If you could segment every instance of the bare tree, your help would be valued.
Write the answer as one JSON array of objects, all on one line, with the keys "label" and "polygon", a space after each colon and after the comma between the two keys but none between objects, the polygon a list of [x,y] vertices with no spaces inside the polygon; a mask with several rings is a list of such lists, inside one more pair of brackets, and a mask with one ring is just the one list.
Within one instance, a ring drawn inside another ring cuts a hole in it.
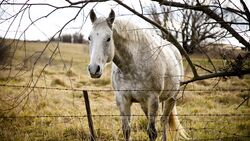
[{"label": "bare tree", "polygon": [[[183,47],[186,51],[188,53],[193,53],[194,49],[198,47],[205,46],[210,43],[216,41],[224,36],[225,31],[223,30],[218,30],[219,28],[217,23],[209,24],[209,21],[211,21],[207,15],[199,11],[194,11],[187,9],[182,9],[178,10],[175,8],[163,6],[161,8],[161,12],[157,14],[157,7],[154,5],[152,5],[149,10],[150,16],[153,20],[167,29],[178,39],[180,38]],[[175,20],[175,16],[176,17],[180,16],[181,21],[179,21]],[[166,35],[162,32],[162,36],[165,40],[166,39]],[[162,17],[159,16],[162,15]]]},{"label": "bare tree", "polygon": [[[6,41],[2,41],[1,43],[0,41],[0,62],[1,68],[4,68],[9,64],[10,60],[10,46],[9,45],[4,42]],[[0,40],[2,40],[1,37]]]},{"label": "bare tree", "polygon": [[60,40],[61,41],[67,43],[72,43],[72,39],[74,39],[74,37],[70,34],[63,34],[65,35],[61,35]]},{"label": "bare tree", "polygon": [[[235,38],[249,50],[250,48],[250,43],[240,34],[238,33],[242,32],[246,33],[247,29],[240,29],[238,32],[237,29],[232,25],[245,25],[249,26],[249,10],[243,0],[239,1],[242,3],[244,10],[237,7],[236,4],[231,1],[228,2],[230,2],[234,5],[236,9],[229,7],[222,7],[222,3],[219,1],[214,1],[210,2],[214,5],[209,5],[203,4],[198,0],[196,0],[196,1],[195,5],[192,5],[187,2],[184,3],[174,2],[163,0],[164,1],[156,0],[152,0],[158,2],[166,6],[177,7],[181,8],[190,9],[194,11],[200,11],[204,13],[212,19],[216,21],[214,22],[217,23],[221,25],[221,27],[225,29]],[[229,20],[226,16],[225,18],[225,12],[238,17],[236,18],[240,18],[240,20],[235,18]],[[236,22],[234,21],[237,20]],[[244,21],[246,22],[241,22]]]},{"label": "bare tree", "polygon": [[73,41],[73,43],[83,43],[84,41],[83,35],[80,33],[81,34],[77,33],[75,33],[72,35]]}]

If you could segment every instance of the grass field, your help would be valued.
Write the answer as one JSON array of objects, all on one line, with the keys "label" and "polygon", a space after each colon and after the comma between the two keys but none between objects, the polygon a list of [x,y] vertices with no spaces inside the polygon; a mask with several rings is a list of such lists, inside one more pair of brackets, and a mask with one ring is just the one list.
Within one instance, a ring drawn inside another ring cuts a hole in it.
[{"label": "grass field", "polygon": [[[36,85],[40,87],[55,88],[65,89],[64,90],[48,89],[37,89],[17,87],[0,87],[0,140],[25,140],[29,141],[38,140],[89,140],[89,134],[87,121],[86,114],[82,92],[74,90],[88,89],[95,90],[89,92],[91,107],[94,123],[95,130],[99,140],[123,140],[119,114],[112,91],[97,91],[105,89],[112,89],[110,81],[111,64],[107,65],[103,77],[98,80],[94,80],[89,77],[87,70],[87,65],[89,61],[87,45],[78,44],[54,43],[49,44],[47,48],[36,63],[34,63],[47,43],[35,42],[19,42],[12,62],[12,67],[7,67],[0,70],[0,84],[17,85]],[[250,140],[250,107],[245,103],[236,110],[236,107],[243,101],[243,97],[249,95],[249,91],[224,91],[231,89],[249,89],[250,85],[250,77],[249,75],[240,80],[237,76],[225,79],[213,79],[196,82],[188,85],[185,92],[181,95],[177,106],[180,119],[190,136],[191,140],[211,140],[246,141]],[[133,116],[131,125],[132,129],[131,135],[133,140],[147,140],[146,128],[148,123],[144,116]],[[206,58],[199,56],[192,56],[192,60],[198,64],[211,68]],[[138,104],[133,104],[132,109],[132,114],[139,115],[144,115]],[[187,64],[184,59],[186,79],[192,76]],[[215,63],[216,67],[220,67],[223,63],[221,59],[212,59]],[[58,45],[59,49],[53,58],[53,61],[49,63],[51,55]],[[160,130],[160,126],[158,121],[156,129]],[[242,114],[248,114],[248,116],[238,116]],[[187,91],[189,90],[200,90],[198,91]],[[31,58],[23,59],[30,56]]]}]

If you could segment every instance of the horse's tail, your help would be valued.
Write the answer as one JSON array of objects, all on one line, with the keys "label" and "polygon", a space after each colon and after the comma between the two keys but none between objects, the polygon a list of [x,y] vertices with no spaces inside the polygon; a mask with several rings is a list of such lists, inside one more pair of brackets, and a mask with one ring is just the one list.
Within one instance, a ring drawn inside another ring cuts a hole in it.
[{"label": "horse's tail", "polygon": [[188,140],[189,139],[188,136],[187,132],[185,130],[181,124],[178,118],[177,113],[176,105],[174,106],[169,118],[169,128],[170,126],[169,132],[172,139],[173,140],[178,140],[178,138],[179,136],[184,139]]}]

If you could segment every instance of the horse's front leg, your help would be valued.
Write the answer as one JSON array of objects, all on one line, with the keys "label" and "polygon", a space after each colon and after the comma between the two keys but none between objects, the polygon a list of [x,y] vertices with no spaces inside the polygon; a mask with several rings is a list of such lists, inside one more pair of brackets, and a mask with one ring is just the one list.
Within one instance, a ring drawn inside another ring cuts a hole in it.
[{"label": "horse's front leg", "polygon": [[123,133],[125,140],[125,141],[129,141],[131,129],[130,128],[130,121],[131,111],[130,109],[131,105],[131,101],[128,101],[126,98],[122,97],[122,94],[117,94],[116,97],[117,106],[119,107],[121,119],[122,121],[122,127]]},{"label": "horse's front leg", "polygon": [[147,131],[150,141],[155,141],[157,137],[157,131],[155,127],[156,117],[157,117],[158,105],[159,104],[157,96],[151,96],[148,100],[148,120],[149,120],[148,124]]}]

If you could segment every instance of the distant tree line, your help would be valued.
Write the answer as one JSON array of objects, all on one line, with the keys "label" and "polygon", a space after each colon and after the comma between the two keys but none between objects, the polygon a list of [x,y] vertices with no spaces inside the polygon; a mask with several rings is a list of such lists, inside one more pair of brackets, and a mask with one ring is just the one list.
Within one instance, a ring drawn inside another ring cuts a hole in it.
[{"label": "distant tree line", "polygon": [[[0,39],[0,66],[5,66],[7,64],[10,62],[10,50],[11,48],[5,41],[1,36]],[[0,67],[2,68],[4,67]]]},{"label": "distant tree line", "polygon": [[59,41],[67,43],[87,43],[88,41],[84,39],[84,36],[80,33],[75,33],[73,34],[64,34],[59,37],[55,38],[51,38],[51,41]]}]

